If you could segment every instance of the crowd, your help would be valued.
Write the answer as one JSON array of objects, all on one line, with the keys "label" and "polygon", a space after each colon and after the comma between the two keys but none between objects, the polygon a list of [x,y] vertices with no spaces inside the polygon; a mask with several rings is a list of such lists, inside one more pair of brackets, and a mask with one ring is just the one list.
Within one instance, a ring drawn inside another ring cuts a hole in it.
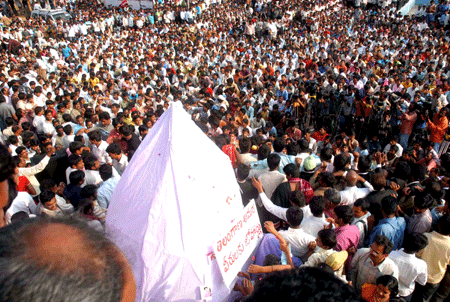
[{"label": "crowd", "polygon": [[[141,141],[172,102],[181,102],[197,124],[229,157],[235,170],[244,205],[255,198],[265,234],[254,261],[235,286],[250,301],[261,299],[270,288],[270,282],[284,284],[302,272],[313,275],[317,272],[303,267],[319,267],[323,274],[335,275],[348,302],[356,299],[347,282],[365,301],[444,301],[450,294],[450,211],[447,191],[450,173],[449,133],[450,69],[449,1],[432,4],[415,16],[403,16],[397,13],[402,2],[358,0],[344,3],[340,1],[212,1],[184,3],[155,3],[152,9],[132,10],[128,7],[106,7],[102,4],[66,0],[28,4],[33,8],[49,6],[68,10],[72,19],[19,18],[14,4],[3,2],[0,54],[0,138],[3,145],[0,194],[3,208],[0,226],[5,225],[9,236],[27,233],[32,226],[26,218],[37,216],[58,219],[75,216],[99,232],[103,232],[106,214],[115,187]],[[67,223],[66,227],[90,233],[77,223]],[[0,295],[12,295],[12,287],[3,286]],[[0,248],[1,258],[11,253]],[[48,222],[40,222],[40,228],[48,228]],[[0,241],[9,239],[1,234]]]}]

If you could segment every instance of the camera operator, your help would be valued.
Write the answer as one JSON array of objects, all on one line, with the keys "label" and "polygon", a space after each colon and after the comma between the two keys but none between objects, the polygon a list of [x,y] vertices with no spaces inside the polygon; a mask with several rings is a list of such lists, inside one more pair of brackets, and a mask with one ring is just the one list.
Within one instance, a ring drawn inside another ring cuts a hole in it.
[{"label": "camera operator", "polygon": [[[443,140],[444,136],[447,131],[449,122],[448,117],[447,118],[449,109],[447,107],[443,107],[438,113],[434,114],[432,121],[427,117],[427,127],[430,132],[429,140],[434,143],[434,149],[438,154],[439,152],[440,145]],[[426,118],[423,116],[424,120]]]},{"label": "camera operator", "polygon": [[415,103],[411,103],[407,111],[402,114],[400,118],[401,122],[399,138],[399,142],[405,151],[406,150],[408,145],[408,141],[413,129],[414,124],[416,121],[418,116],[416,110],[416,105]]}]

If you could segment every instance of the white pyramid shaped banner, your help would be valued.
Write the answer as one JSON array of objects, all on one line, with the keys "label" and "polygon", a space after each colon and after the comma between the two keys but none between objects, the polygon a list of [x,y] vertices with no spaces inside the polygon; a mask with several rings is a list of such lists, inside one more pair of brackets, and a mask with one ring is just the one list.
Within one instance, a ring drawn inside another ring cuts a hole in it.
[{"label": "white pyramid shaped banner", "polygon": [[192,301],[201,300],[200,287],[212,286],[213,301],[224,301],[229,294],[229,290],[223,282],[217,263],[207,256],[212,250],[212,245],[219,235],[219,231],[241,212],[243,208],[238,185],[229,159],[195,124],[179,102],[172,104],[151,129],[131,160],[114,192],[108,211],[106,221],[106,229],[109,236],[122,250],[132,266],[137,286],[137,301]]}]

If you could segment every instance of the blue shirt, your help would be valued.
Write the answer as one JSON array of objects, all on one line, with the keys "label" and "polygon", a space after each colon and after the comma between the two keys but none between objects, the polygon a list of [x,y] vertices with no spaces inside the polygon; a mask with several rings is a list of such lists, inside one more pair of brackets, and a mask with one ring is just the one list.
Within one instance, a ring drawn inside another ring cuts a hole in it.
[{"label": "blue shirt", "polygon": [[71,50],[67,45],[62,51],[63,54],[65,58],[68,58],[70,56]]},{"label": "blue shirt", "polygon": [[383,235],[387,237],[394,245],[394,250],[399,250],[402,246],[404,233],[406,226],[406,220],[402,217],[395,217],[391,218],[385,218],[379,221],[379,222],[373,229],[370,236],[370,246],[374,241],[375,237],[379,235]]},{"label": "blue shirt", "polygon": [[105,209],[107,209],[111,200],[114,190],[116,187],[120,179],[119,177],[112,177],[106,181],[102,184],[98,190],[97,195],[97,199],[99,206]]}]

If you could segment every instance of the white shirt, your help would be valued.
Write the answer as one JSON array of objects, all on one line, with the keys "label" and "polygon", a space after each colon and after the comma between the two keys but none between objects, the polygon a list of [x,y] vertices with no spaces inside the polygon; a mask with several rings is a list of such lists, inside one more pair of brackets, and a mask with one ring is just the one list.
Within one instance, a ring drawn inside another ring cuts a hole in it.
[{"label": "white shirt", "polygon": [[118,162],[115,158],[113,161],[113,166],[121,177],[125,170],[125,169],[128,164],[128,161],[127,156],[126,156],[122,154],[121,158]]},{"label": "white shirt", "polygon": [[341,201],[340,205],[348,205],[352,206],[353,204],[357,199],[366,197],[369,193],[373,191],[373,187],[372,186],[369,182],[366,181],[362,184],[366,187],[364,188],[359,188],[355,186],[350,187],[346,187],[344,190],[339,192],[341,196]]},{"label": "white shirt", "polygon": [[312,215],[308,217],[304,218],[301,224],[301,229],[302,229],[309,234],[315,237],[319,236],[318,235],[318,232],[324,228],[324,225],[328,225],[329,223],[327,222],[324,214],[322,214],[322,217],[316,217]]},{"label": "white shirt", "polygon": [[[260,199],[264,206],[268,212],[285,221],[287,221],[286,214],[288,208],[281,207],[277,205],[273,204],[273,202],[268,198],[267,197],[265,193],[260,193]],[[307,205],[301,208],[303,212],[303,219],[304,219],[313,215],[312,214],[310,210],[309,205]]]},{"label": "white shirt", "polygon": [[33,199],[29,193],[25,192],[18,192],[17,196],[16,197],[13,201],[10,207],[7,211],[5,215],[6,217],[6,223],[9,224],[11,223],[11,218],[15,213],[22,212],[22,211],[27,213],[28,215],[33,214],[37,214],[37,207]]},{"label": "white shirt", "polygon": [[281,231],[279,232],[282,237],[290,243],[292,253],[296,256],[302,258],[307,254],[308,250],[308,244],[316,239],[315,237],[307,233],[303,230],[301,228],[297,229],[290,228],[286,231]]},{"label": "white shirt", "polygon": [[106,151],[107,146],[108,148],[108,144],[104,141],[103,140],[97,148],[97,146],[93,144],[92,147],[92,153],[98,158],[100,165],[107,163],[112,163],[112,161],[107,152]]},{"label": "white shirt", "polygon": [[99,185],[103,182],[102,178],[100,176],[99,171],[93,170],[85,170],[85,181],[86,185],[88,185],[93,184],[98,186]]},{"label": "white shirt", "polygon": [[388,257],[396,264],[399,270],[399,296],[404,297],[408,296],[415,290],[415,282],[416,282],[423,286],[427,283],[427,266],[426,262],[416,257],[415,254],[409,254],[405,253],[403,249],[399,249],[401,250],[391,252]]},{"label": "white shirt", "polygon": [[44,156],[39,163],[31,167],[23,168],[19,168],[19,176],[26,176],[36,191],[36,195],[40,195],[40,184],[38,180],[36,179],[35,175],[39,173],[44,170],[48,163],[49,163],[50,157],[46,155],[47,156]]},{"label": "white shirt", "polygon": [[[402,156],[403,148],[398,142],[396,145],[398,147],[398,151],[396,153],[397,156],[400,157]],[[387,154],[389,151],[391,147],[391,144],[387,144],[384,149],[383,152]]]}]

